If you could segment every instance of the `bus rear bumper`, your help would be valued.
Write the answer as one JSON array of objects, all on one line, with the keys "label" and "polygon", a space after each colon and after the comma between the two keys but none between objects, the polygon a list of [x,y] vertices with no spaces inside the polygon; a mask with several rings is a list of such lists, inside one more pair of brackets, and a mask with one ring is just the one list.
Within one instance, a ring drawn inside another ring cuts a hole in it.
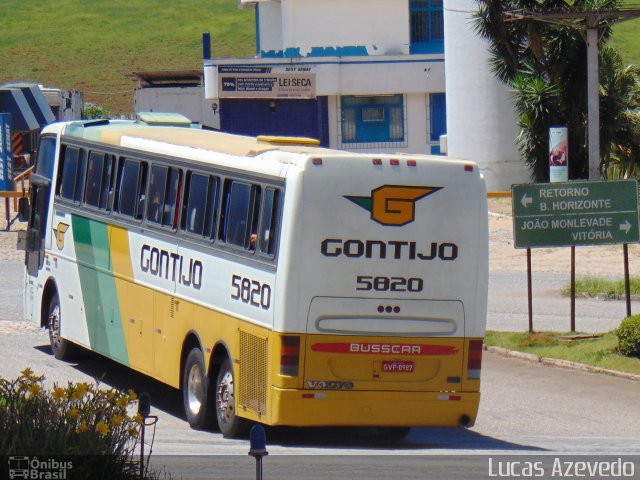
[{"label": "bus rear bumper", "polygon": [[280,389],[273,386],[272,425],[307,426],[447,426],[471,426],[475,423],[480,397],[480,392],[410,392],[364,391],[300,390]]}]

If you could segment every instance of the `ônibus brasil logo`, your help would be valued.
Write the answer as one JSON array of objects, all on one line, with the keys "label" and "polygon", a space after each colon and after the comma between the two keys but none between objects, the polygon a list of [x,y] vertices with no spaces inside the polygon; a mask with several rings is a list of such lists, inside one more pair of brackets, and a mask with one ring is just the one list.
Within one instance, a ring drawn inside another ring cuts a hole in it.
[{"label": "\u00f4nibus brasil logo", "polygon": [[371,219],[383,225],[394,226],[402,226],[412,222],[415,218],[415,203],[419,200],[443,188],[441,187],[400,186],[393,185],[383,185],[371,191],[370,197],[360,196],[343,196],[347,199],[358,205],[371,213]]}]

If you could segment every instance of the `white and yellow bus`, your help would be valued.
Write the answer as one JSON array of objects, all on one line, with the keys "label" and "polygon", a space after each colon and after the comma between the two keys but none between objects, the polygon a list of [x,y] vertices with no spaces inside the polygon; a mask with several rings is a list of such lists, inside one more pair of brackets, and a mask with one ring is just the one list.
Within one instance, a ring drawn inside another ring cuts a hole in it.
[{"label": "white and yellow bus", "polygon": [[478,411],[482,346],[487,308],[488,250],[486,192],[483,178],[473,163],[419,155],[368,155],[319,148],[314,140],[271,137],[250,138],[191,128],[147,125],[142,121],[99,121],[56,123],[43,130],[32,182],[26,246],[25,314],[27,319],[49,329],[52,349],[57,359],[68,359],[80,345],[182,390],[186,417],[193,428],[218,427],[226,437],[241,435],[249,422],[295,426],[375,426],[388,435],[404,436],[412,426],[473,425]]}]

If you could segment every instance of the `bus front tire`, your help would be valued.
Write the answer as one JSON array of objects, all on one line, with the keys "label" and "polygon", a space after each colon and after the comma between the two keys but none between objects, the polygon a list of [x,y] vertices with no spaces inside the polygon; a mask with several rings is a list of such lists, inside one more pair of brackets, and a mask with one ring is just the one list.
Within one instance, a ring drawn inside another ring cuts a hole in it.
[{"label": "bus front tire", "polygon": [[55,358],[59,360],[71,360],[78,354],[78,346],[60,336],[62,321],[60,303],[58,293],[54,292],[49,302],[48,309],[47,325],[48,327],[51,350]]},{"label": "bus front tire", "polygon": [[230,359],[226,358],[221,366],[216,383],[216,390],[215,394],[217,419],[219,428],[225,438],[235,438],[245,436],[249,428],[249,421],[236,415],[236,385],[234,377],[232,365]]},{"label": "bus front tire", "polygon": [[199,348],[193,348],[189,353],[185,362],[183,374],[183,399],[185,414],[188,422],[193,429],[199,430],[212,429],[215,425],[215,410],[213,406],[213,391],[205,370],[204,359],[202,352]]}]

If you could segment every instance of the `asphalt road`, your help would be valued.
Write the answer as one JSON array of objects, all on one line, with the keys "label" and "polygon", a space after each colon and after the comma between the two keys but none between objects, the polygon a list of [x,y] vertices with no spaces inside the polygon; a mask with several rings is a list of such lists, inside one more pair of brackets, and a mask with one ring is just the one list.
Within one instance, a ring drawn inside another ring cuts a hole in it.
[{"label": "asphalt road", "polygon": [[[264,461],[265,478],[486,478],[489,459],[512,459],[517,456],[548,461],[558,455],[614,455],[636,455],[636,472],[640,475],[640,409],[638,405],[640,382],[541,365],[485,353],[482,376],[482,398],[477,424],[471,429],[415,428],[403,442],[392,442],[375,437],[369,429],[326,428],[320,429],[267,428],[268,456]],[[107,386],[148,392],[152,399],[152,414],[159,416],[153,443],[153,466],[178,478],[252,478],[255,473],[253,459],[247,455],[249,447],[247,440],[225,440],[217,432],[198,432],[190,430],[182,415],[179,392],[96,355],[87,354],[77,363],[58,362],[50,355],[47,333],[19,321],[22,308],[22,265],[17,262],[0,263],[3,288],[0,313],[0,349],[3,353],[0,376],[13,377],[26,366],[46,375],[47,382],[88,381],[98,378]],[[488,328],[520,330],[526,328],[526,278],[521,274],[491,274]],[[546,274],[534,278],[534,309],[537,328],[568,329],[568,300],[559,296],[558,288],[565,283],[559,276]],[[578,327],[582,330],[607,330],[616,326],[624,315],[624,302],[578,300]]]}]

